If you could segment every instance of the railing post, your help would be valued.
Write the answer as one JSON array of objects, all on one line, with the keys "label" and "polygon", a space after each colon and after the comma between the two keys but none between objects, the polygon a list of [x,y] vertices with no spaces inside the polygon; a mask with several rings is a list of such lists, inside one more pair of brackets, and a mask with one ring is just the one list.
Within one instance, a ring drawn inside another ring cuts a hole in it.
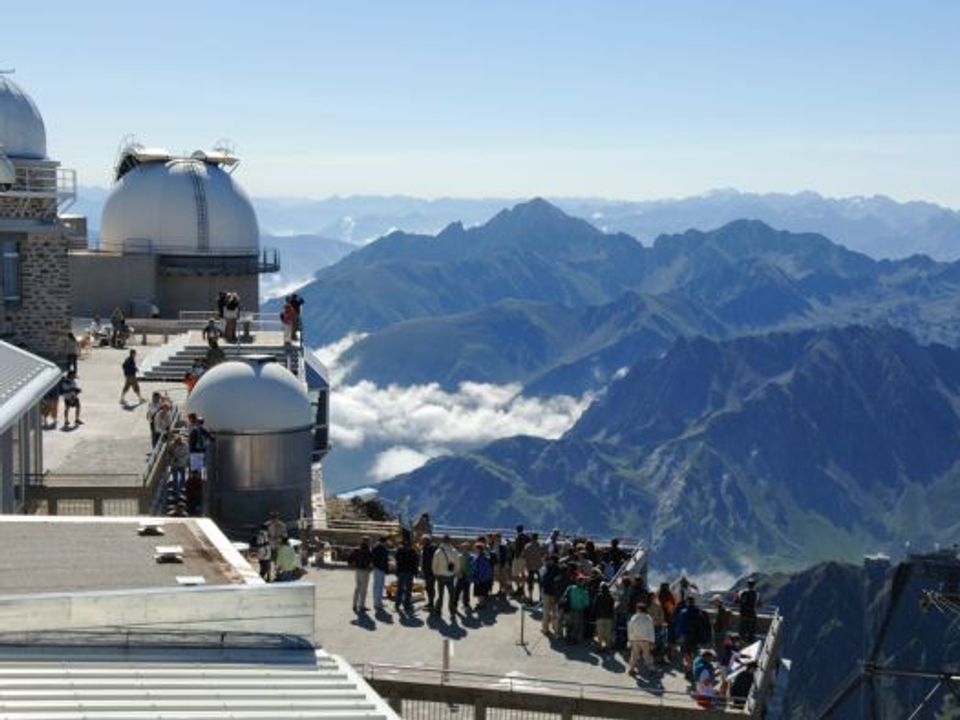
[{"label": "railing post", "polygon": [[50,496],[47,500],[48,515],[54,516],[58,514],[58,502],[56,496]]},{"label": "railing post", "polygon": [[474,720],[486,720],[486,712],[487,708],[485,704],[482,700],[476,700],[474,704]]},{"label": "railing post", "polygon": [[93,497],[93,512],[94,516],[101,516],[104,514],[103,509],[104,500],[103,497]]}]

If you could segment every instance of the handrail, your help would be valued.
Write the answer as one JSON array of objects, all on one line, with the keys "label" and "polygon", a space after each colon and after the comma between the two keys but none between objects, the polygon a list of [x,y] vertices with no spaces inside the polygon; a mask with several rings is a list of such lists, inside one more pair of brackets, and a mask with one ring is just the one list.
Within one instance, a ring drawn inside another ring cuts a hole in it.
[{"label": "handrail", "polygon": [[[509,692],[534,692],[537,686],[546,686],[557,691],[569,690],[573,697],[587,698],[587,693],[593,693],[608,697],[613,694],[621,694],[636,698],[637,694],[636,687],[622,686],[600,683],[582,682],[538,676],[523,675],[516,677],[477,671],[445,669],[434,666],[420,666],[366,661],[361,663],[350,663],[353,667],[357,668],[366,679],[376,680],[380,671],[380,678],[387,679],[388,673],[396,681],[398,675],[405,674],[412,676],[436,675],[439,679],[439,685],[447,687],[474,687],[481,682],[485,686]],[[656,694],[645,697],[643,704],[651,704],[648,700],[658,697],[662,703],[669,698],[691,700],[695,697],[692,692],[657,688]],[[474,685],[452,683],[451,678],[462,678],[467,681],[473,681]]]}]

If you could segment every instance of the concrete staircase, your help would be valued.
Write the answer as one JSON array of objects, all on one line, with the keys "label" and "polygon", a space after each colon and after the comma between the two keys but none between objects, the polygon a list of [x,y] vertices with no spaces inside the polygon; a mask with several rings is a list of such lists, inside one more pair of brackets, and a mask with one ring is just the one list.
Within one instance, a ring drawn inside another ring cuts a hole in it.
[{"label": "concrete staircase", "polygon": [[[145,361],[141,367],[141,380],[147,382],[174,382],[181,381],[186,373],[192,368],[195,360],[205,358],[208,348],[207,344],[190,342],[174,349],[167,355],[158,355]],[[286,349],[282,343],[258,343],[252,344],[243,344],[231,345],[225,343],[221,345],[227,359],[238,359],[246,356],[259,355],[273,356],[282,364],[286,363]],[[296,372],[296,354],[294,353],[294,371]]]}]

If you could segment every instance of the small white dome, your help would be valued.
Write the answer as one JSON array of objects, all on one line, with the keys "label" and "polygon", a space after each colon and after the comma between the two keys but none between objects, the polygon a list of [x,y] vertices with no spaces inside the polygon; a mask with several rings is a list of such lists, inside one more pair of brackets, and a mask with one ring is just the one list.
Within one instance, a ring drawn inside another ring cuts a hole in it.
[{"label": "small white dome", "polygon": [[292,373],[276,362],[225,361],[217,365],[203,375],[188,397],[187,412],[197,414],[204,418],[205,425],[209,430],[261,434],[305,429],[313,426],[313,411],[305,389]]},{"label": "small white dome", "polygon": [[26,159],[46,159],[46,136],[44,122],[33,100],[16,84],[7,75],[0,75],[0,144],[8,157]]},{"label": "small white dome", "polygon": [[101,219],[101,249],[123,252],[125,247],[179,254],[218,253],[232,254],[255,253],[259,252],[259,232],[256,214],[248,197],[231,176],[218,165],[191,158],[178,158],[165,161],[143,163],[128,171],[119,179],[104,206]]}]

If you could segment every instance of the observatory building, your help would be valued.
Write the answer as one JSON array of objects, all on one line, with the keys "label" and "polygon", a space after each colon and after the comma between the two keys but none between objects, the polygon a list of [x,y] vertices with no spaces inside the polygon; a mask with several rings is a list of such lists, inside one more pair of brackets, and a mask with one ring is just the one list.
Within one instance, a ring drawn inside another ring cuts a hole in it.
[{"label": "observatory building", "polygon": [[208,481],[205,487],[207,512],[229,534],[237,536],[259,526],[269,511],[276,510],[286,519],[311,515],[311,462],[314,451],[315,412],[308,394],[307,385],[271,357],[248,356],[242,360],[221,363],[204,374],[188,398],[187,411],[205,418],[205,427],[215,434],[216,440],[208,461]]},{"label": "observatory building", "polygon": [[180,310],[204,310],[215,306],[218,291],[238,292],[245,309],[259,307],[259,274],[280,269],[276,251],[260,251],[258,220],[248,197],[232,176],[239,159],[227,150],[198,151],[189,156],[178,156],[164,150],[129,144],[121,152],[115,171],[115,184],[102,212],[99,247],[71,256],[73,315],[107,315],[118,306],[129,316],[177,317]]},{"label": "observatory building", "polygon": [[66,332],[70,329],[70,296],[67,254],[72,243],[86,244],[83,218],[64,217],[63,212],[75,200],[76,172],[61,168],[58,162],[48,157],[44,122],[33,100],[6,74],[0,74],[0,338],[47,358],[58,359]]}]

